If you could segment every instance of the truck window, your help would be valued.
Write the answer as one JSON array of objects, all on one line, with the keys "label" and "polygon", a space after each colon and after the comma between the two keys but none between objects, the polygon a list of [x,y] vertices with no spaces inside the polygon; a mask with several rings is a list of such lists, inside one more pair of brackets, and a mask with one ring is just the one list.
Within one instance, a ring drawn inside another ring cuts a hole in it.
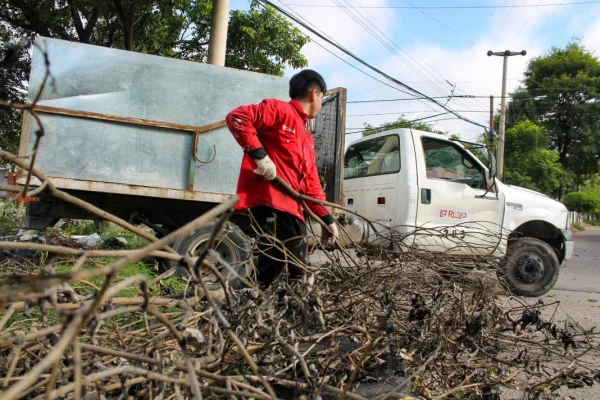
[{"label": "truck window", "polygon": [[376,138],[350,146],[347,151],[345,156],[344,173],[344,178],[348,179],[385,174],[396,173],[400,171],[400,164],[399,139],[398,135],[390,135]]},{"label": "truck window", "polygon": [[475,189],[486,189],[485,171],[474,160],[467,152],[449,142],[423,137],[422,142],[426,164],[426,177],[432,179],[441,179],[464,183]]}]

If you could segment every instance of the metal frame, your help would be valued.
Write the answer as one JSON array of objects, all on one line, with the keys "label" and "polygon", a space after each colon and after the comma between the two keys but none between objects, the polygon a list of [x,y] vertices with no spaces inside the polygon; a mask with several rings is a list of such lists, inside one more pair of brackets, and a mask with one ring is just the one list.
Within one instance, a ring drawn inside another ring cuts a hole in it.
[{"label": "metal frame", "polygon": [[[214,203],[221,203],[232,195],[227,193],[214,193],[202,191],[194,191],[193,186],[197,159],[195,153],[198,141],[194,139],[196,145],[192,147],[192,154],[190,160],[190,169],[188,186],[187,190],[142,186],[127,184],[56,177],[51,177],[55,186],[62,189],[101,192],[127,195],[186,200]],[[195,138],[200,134],[225,126],[225,120],[199,127],[151,120],[75,110],[47,106],[37,105],[33,108],[36,112],[87,119],[97,120],[175,130],[185,134],[194,134]],[[334,202],[343,203],[343,192],[342,188],[343,176],[343,163],[347,90],[343,88],[336,88],[329,91],[324,95],[333,97],[337,103],[336,128],[335,175]],[[23,116],[19,154],[19,158],[29,159],[28,151],[30,146],[32,117],[29,111],[25,110]],[[18,169],[17,184],[25,184],[24,170]],[[31,184],[36,187],[41,184],[40,180],[32,176]]]}]

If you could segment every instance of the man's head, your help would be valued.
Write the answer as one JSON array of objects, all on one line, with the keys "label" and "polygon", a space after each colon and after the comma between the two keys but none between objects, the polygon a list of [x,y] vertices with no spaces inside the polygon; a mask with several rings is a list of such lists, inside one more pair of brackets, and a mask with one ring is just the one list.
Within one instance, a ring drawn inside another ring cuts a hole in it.
[{"label": "man's head", "polygon": [[317,115],[321,108],[324,94],[327,91],[326,84],[322,76],[315,71],[306,69],[293,76],[289,83],[289,94],[291,98],[299,102],[310,119],[314,118]]}]

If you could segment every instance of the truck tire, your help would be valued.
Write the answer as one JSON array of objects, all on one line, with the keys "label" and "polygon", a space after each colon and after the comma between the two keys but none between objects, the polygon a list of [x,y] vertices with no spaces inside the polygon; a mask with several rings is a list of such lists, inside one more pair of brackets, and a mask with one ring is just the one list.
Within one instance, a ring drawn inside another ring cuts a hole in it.
[{"label": "truck tire", "polygon": [[516,239],[509,246],[505,264],[502,271],[499,271],[499,276],[505,280],[509,289],[513,294],[530,297],[538,297],[548,292],[555,284],[559,275],[560,264],[557,255],[550,245],[538,239],[529,237]]},{"label": "truck tire", "polygon": [[[216,237],[213,245],[215,249],[226,262],[241,276],[245,278],[250,275],[251,267],[249,261],[252,254],[252,246],[250,240],[242,231],[238,226],[230,222],[226,222],[222,229]],[[203,245],[209,240],[210,236],[216,225],[216,220],[192,232],[185,237],[173,243],[173,249],[182,255],[193,256],[198,256],[203,249]],[[230,284],[235,287],[241,285],[232,278],[230,270],[224,266],[218,266],[219,271],[225,279],[230,279]],[[190,277],[187,270],[174,261],[168,261],[168,267],[177,267],[180,274],[186,278]],[[207,278],[207,283],[216,283],[216,277],[208,270],[205,275]],[[216,261],[209,255],[206,259],[214,263]]]}]

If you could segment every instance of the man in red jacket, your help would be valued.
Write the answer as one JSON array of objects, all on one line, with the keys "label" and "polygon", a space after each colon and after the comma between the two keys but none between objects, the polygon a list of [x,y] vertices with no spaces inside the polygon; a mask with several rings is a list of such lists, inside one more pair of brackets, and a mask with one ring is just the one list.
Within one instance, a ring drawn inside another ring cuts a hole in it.
[{"label": "man in red jacket", "polygon": [[[326,85],[321,75],[311,70],[304,70],[291,78],[289,85],[290,102],[273,99],[265,99],[259,104],[238,107],[226,116],[228,128],[244,151],[237,191],[240,200],[236,209],[250,212],[266,236],[259,240],[258,281],[267,287],[286,267],[291,278],[302,276],[304,269],[300,266],[306,262],[307,246],[305,216],[301,205],[285,193],[272,181],[277,175],[298,192],[319,200],[326,200],[317,171],[313,137],[306,129],[306,121],[315,117],[321,108]],[[331,230],[322,234],[322,243],[337,239],[338,228],[327,207],[308,202],[308,206]],[[277,238],[278,244],[270,241],[268,236]]]}]

